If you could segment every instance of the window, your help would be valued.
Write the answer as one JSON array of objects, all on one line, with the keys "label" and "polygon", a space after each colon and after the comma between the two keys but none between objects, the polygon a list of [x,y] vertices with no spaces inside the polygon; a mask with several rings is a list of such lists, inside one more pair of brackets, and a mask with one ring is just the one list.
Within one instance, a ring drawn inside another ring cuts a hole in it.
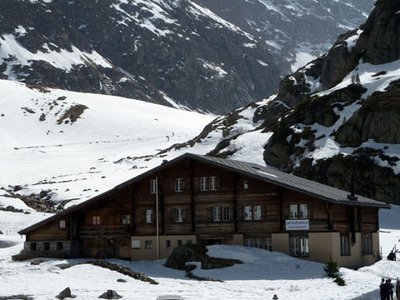
[{"label": "window", "polygon": [[372,234],[370,233],[363,233],[362,236],[362,251],[363,255],[368,255],[372,254]]},{"label": "window", "polygon": [[213,176],[209,177],[209,190],[212,191],[216,191],[217,189],[217,178],[216,176]]},{"label": "window", "polygon": [[183,208],[176,208],[175,211],[175,222],[180,223],[184,222],[183,221]]},{"label": "window", "polygon": [[49,251],[50,249],[50,243],[49,242],[45,242],[44,241],[43,246],[44,251]]},{"label": "window", "polygon": [[186,243],[188,245],[192,245],[192,240],[187,240]]},{"label": "window", "polygon": [[253,220],[261,220],[261,206],[259,205],[255,206],[253,206]]},{"label": "window", "polygon": [[57,242],[56,245],[56,249],[58,250],[62,250],[63,248],[63,242]]},{"label": "window", "polygon": [[101,223],[100,216],[92,216],[92,225],[100,225]]},{"label": "window", "polygon": [[200,177],[200,191],[216,191],[219,189],[218,182],[218,177],[216,176],[212,176],[208,177]]},{"label": "window", "polygon": [[225,221],[230,221],[230,208],[228,207],[222,207],[222,220]]},{"label": "window", "polygon": [[175,192],[183,192],[184,188],[184,178],[176,178],[175,181]]},{"label": "window", "polygon": [[248,238],[244,240],[244,245],[248,247],[253,247],[257,248],[266,249],[270,251],[272,251],[272,239],[270,238]]},{"label": "window", "polygon": [[206,191],[208,190],[208,186],[207,177],[200,177],[200,191]]},{"label": "window", "polygon": [[132,224],[131,223],[131,216],[129,215],[122,215],[121,218],[121,224],[126,225]]},{"label": "window", "polygon": [[37,244],[35,243],[30,243],[30,250],[32,251],[36,251],[37,249]]},{"label": "window", "polygon": [[177,246],[181,246],[182,244],[182,240],[177,240]]},{"label": "window", "polygon": [[244,209],[244,220],[248,221],[255,220],[261,220],[262,218],[262,212],[261,205],[258,205],[254,206],[245,206]]},{"label": "window", "polygon": [[248,190],[248,186],[249,188],[248,183],[248,182],[249,181],[245,180],[243,182],[243,188],[244,190]]},{"label": "window", "polygon": [[152,249],[152,240],[145,240],[145,249]]},{"label": "window", "polygon": [[308,219],[308,205],[306,204],[291,204],[289,207],[289,215],[290,219]]},{"label": "window", "polygon": [[299,218],[302,219],[308,219],[308,205],[306,204],[299,204]]},{"label": "window", "polygon": [[342,256],[349,256],[351,255],[350,250],[350,242],[349,235],[347,234],[341,234],[340,237],[341,255]]},{"label": "window", "polygon": [[244,209],[244,220],[252,220],[252,207],[250,206],[245,206]]},{"label": "window", "polygon": [[221,221],[221,207],[214,207],[212,208],[213,214],[213,222],[217,222]]},{"label": "window", "polygon": [[309,243],[308,236],[291,236],[289,242],[290,251],[290,255],[295,256],[308,256],[309,254]]},{"label": "window", "polygon": [[66,221],[64,220],[59,220],[59,229],[65,229],[66,227]]},{"label": "window", "polygon": [[153,210],[151,209],[147,209],[146,212],[146,223],[153,223]]},{"label": "window", "polygon": [[157,179],[153,179],[151,180],[150,181],[150,193],[152,194],[156,194],[157,192]]},{"label": "window", "polygon": [[131,240],[131,248],[134,249],[140,249],[141,247],[141,241],[139,240]]},{"label": "window", "polygon": [[166,249],[170,249],[171,247],[171,240],[166,240]]}]

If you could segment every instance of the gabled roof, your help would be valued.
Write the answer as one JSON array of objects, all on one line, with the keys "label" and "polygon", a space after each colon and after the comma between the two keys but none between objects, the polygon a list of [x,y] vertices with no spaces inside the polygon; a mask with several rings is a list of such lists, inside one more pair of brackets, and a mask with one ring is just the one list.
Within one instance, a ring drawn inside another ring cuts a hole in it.
[{"label": "gabled roof", "polygon": [[389,204],[361,196],[357,195],[357,200],[351,200],[348,198],[349,192],[306,179],[290,174],[282,172],[272,167],[246,162],[219,158],[209,156],[187,153],[183,155],[162,164],[109,190],[77,205],[71,207],[57,214],[20,231],[19,234],[25,234],[45,224],[60,218],[107,197],[115,192],[124,188],[173,165],[178,162],[187,159],[203,162],[239,174],[250,177],[294,191],[309,195],[327,202],[345,205],[367,207],[386,208],[390,208]]}]

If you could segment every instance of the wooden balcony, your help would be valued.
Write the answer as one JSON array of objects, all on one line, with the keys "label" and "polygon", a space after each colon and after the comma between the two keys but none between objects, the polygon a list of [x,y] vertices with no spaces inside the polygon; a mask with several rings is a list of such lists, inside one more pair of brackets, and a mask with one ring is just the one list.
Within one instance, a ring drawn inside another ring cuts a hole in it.
[{"label": "wooden balcony", "polygon": [[83,238],[94,238],[101,237],[108,238],[125,237],[130,236],[130,227],[127,225],[121,225],[117,226],[84,226],[80,227],[80,237]]}]

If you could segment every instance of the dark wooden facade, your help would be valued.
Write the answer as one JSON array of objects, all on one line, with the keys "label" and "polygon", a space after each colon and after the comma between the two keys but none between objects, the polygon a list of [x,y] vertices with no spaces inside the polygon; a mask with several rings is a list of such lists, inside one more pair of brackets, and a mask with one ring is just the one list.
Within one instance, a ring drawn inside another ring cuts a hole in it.
[{"label": "dark wooden facade", "polygon": [[[198,243],[231,243],[235,236],[241,236],[241,243],[255,239],[270,239],[275,234],[305,233],[301,231],[292,232],[286,228],[286,221],[290,219],[290,205],[306,205],[308,214],[305,218],[309,224],[306,234],[335,232],[351,235],[354,243],[355,233],[376,233],[379,227],[378,210],[386,205],[379,202],[366,205],[360,202],[349,202],[343,203],[332,201],[294,189],[281,183],[276,184],[240,170],[236,172],[229,168],[204,160],[201,156],[185,155],[118,186],[114,189],[67,210],[57,215],[23,230],[19,233],[27,235],[24,255],[58,256],[81,257],[114,257],[134,260],[131,244],[133,237],[161,236],[196,236]],[[49,246],[44,247],[42,243],[54,243]],[[65,222],[65,228],[60,228],[60,223]]]}]

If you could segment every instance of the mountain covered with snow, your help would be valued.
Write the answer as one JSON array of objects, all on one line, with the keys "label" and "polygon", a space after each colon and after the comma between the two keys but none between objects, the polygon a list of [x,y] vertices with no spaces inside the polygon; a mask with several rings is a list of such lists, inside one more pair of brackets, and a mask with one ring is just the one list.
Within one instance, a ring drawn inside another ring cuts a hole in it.
[{"label": "mountain covered with snow", "polygon": [[294,174],[347,190],[353,189],[356,193],[387,202],[399,202],[400,170],[400,104],[400,2],[380,0],[366,22],[358,28],[341,35],[328,52],[280,81],[278,94],[241,108],[215,120],[206,127],[200,135],[188,142],[174,147],[173,150],[204,148],[211,155],[264,163]]},{"label": "mountain covered with snow", "polygon": [[319,1],[302,0],[290,1],[255,0],[226,1],[186,0],[142,0],[68,1],[42,0],[2,0],[0,4],[0,78],[22,81],[29,84],[75,91],[117,95],[176,107],[223,113],[273,94],[281,77],[288,72],[293,65],[299,65],[325,50],[337,34],[355,26],[363,20],[372,8],[373,0]]}]

